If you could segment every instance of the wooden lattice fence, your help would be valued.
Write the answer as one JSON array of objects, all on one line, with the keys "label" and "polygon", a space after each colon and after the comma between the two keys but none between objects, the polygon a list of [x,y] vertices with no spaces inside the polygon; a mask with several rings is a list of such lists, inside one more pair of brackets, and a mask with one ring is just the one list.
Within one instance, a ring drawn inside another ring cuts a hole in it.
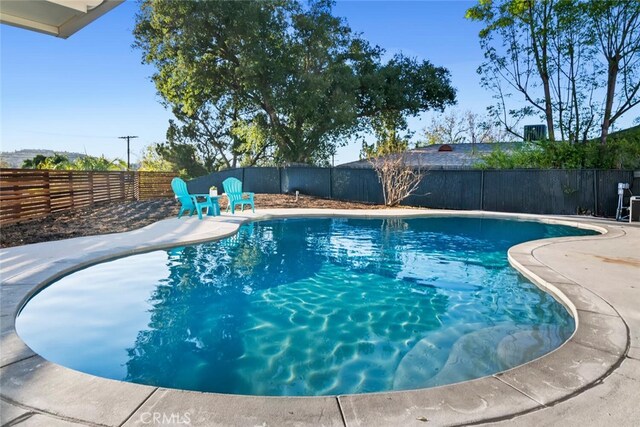
[{"label": "wooden lattice fence", "polygon": [[102,202],[143,200],[162,197],[169,197],[173,194],[170,185],[171,179],[177,174],[164,172],[84,171],[9,169],[2,168],[0,172],[0,226],[22,221],[45,217],[51,213],[90,206]]}]

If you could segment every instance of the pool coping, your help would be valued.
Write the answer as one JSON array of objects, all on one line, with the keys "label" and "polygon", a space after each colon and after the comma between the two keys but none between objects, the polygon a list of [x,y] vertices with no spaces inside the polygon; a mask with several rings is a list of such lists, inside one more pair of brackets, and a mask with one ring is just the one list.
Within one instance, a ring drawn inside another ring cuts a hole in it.
[{"label": "pool coping", "polygon": [[[582,241],[585,247],[594,246],[603,239],[625,239],[624,227],[617,223],[605,223],[592,218],[548,216],[471,211],[444,211],[413,209],[364,210],[307,209],[274,209],[218,217],[171,219],[160,221],[142,229],[124,233],[85,237],[0,250],[3,273],[0,288],[2,292],[1,316],[0,395],[4,409],[17,416],[13,420],[35,416],[55,418],[60,421],[90,425],[149,425],[157,413],[191,425],[387,425],[424,425],[425,420],[437,425],[473,424],[503,420],[551,406],[571,398],[601,382],[621,364],[630,348],[629,328],[616,308],[589,289],[588,283],[575,283],[560,271],[551,269],[536,257],[535,250],[560,243]],[[47,361],[31,351],[15,332],[15,317],[24,303],[38,290],[71,271],[114,258],[176,246],[223,238],[234,234],[241,225],[249,221],[296,217],[407,218],[436,216],[466,216],[530,220],[597,230],[601,235],[564,237],[525,242],[508,249],[508,259],[512,266],[567,307],[576,320],[576,330],[569,340],[553,352],[520,366],[482,378],[434,388],[366,394],[317,397],[269,397],[229,395],[175,390],[116,381],[81,373]]]}]

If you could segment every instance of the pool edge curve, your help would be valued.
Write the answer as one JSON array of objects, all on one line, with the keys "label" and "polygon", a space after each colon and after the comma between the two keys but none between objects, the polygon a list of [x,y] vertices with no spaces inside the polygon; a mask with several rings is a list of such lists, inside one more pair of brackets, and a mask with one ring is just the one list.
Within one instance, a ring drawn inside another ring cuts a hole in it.
[{"label": "pool edge curve", "polygon": [[[466,424],[501,420],[547,407],[568,399],[600,382],[618,367],[629,350],[630,342],[628,327],[616,309],[595,293],[545,264],[536,257],[536,251],[547,246],[565,242],[625,238],[624,230],[588,219],[486,212],[410,210],[405,209],[352,211],[320,209],[283,209],[211,218],[201,222],[196,219],[168,219],[131,232],[71,239],[85,249],[81,256],[62,256],[69,241],[49,242],[1,250],[3,269],[9,260],[19,265],[2,278],[2,318],[1,395],[3,400],[26,411],[39,412],[74,421],[111,425],[145,425],[142,415],[159,409],[168,413],[191,413],[193,425],[205,425],[213,419],[222,424],[259,424],[264,421],[276,424],[378,425],[422,423],[421,416],[437,424]],[[110,380],[78,372],[47,361],[31,351],[15,333],[15,317],[23,306],[33,295],[56,279],[78,269],[115,258],[181,245],[220,239],[236,233],[239,227],[246,222],[291,217],[348,217],[371,218],[466,216],[528,220],[593,229],[604,234],[594,236],[564,237],[525,242],[509,249],[508,258],[511,265],[535,284],[563,304],[576,319],[576,331],[566,342],[555,350],[523,365],[489,376],[460,383],[425,389],[323,397],[269,397],[229,395],[176,390]],[[93,409],[80,407],[77,401],[88,393],[98,402]],[[29,255],[38,260],[27,268],[21,259]],[[181,233],[171,233],[177,226]],[[61,390],[66,396],[56,396]]]}]

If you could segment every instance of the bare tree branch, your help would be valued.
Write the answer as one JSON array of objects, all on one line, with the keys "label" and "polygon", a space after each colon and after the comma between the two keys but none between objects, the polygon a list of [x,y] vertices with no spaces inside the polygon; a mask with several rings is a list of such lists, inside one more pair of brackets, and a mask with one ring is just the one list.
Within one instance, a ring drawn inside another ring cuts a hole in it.
[{"label": "bare tree branch", "polygon": [[414,168],[408,164],[408,154],[405,152],[392,154],[371,160],[372,165],[378,176],[379,181],[382,185],[384,201],[386,206],[397,206],[403,200],[415,192],[423,178],[424,174],[421,168]]}]

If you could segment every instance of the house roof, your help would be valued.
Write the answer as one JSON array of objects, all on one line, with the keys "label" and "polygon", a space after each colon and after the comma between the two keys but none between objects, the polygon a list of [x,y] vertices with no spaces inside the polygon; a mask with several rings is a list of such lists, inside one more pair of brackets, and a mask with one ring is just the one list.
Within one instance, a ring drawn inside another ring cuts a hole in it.
[{"label": "house roof", "polygon": [[40,0],[36,1],[14,0],[3,0],[0,4],[0,22],[14,26],[47,34],[62,38],[67,38],[112,9],[125,1],[123,0]]},{"label": "house roof", "polygon": [[[406,152],[406,162],[412,166],[433,169],[469,169],[474,167],[483,156],[490,153],[498,148],[504,151],[510,152],[523,143],[517,142],[503,142],[501,143],[480,143],[472,144],[468,143],[460,144],[439,144],[413,149]],[[362,160],[338,165],[338,167],[361,168],[371,168],[372,166],[369,160]]]}]

